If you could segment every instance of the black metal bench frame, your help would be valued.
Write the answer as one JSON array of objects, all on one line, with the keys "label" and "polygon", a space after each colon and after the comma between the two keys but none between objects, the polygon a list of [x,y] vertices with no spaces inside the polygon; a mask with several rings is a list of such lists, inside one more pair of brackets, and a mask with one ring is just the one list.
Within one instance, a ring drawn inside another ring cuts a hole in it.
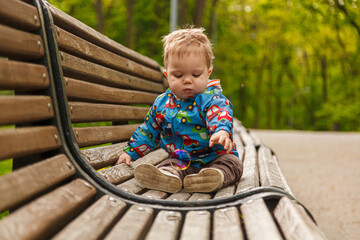
[{"label": "black metal bench frame", "polygon": [[[60,151],[66,155],[76,169],[75,177],[83,178],[97,189],[96,194],[95,201],[106,194],[118,198],[122,201],[127,204],[127,209],[131,206],[136,204],[145,205],[154,209],[156,213],[162,210],[176,211],[181,212],[183,216],[189,211],[201,211],[205,210],[212,213],[216,210],[223,208],[241,205],[255,199],[261,198],[265,200],[269,209],[273,210],[280,198],[286,197],[303,206],[309,216],[315,222],[310,212],[290,194],[283,190],[275,187],[257,187],[229,197],[209,200],[195,201],[174,201],[150,199],[125,192],[109,182],[100,175],[86,160],[77,145],[70,118],[62,68],[60,62],[61,57],[58,49],[53,20],[46,3],[39,0],[34,1],[38,10],[41,24],[40,34],[43,38],[45,52],[44,65],[48,67],[50,82],[50,90],[44,94],[52,97],[53,104],[55,125],[57,126],[62,144]],[[23,161],[19,161],[14,161],[14,169],[18,168],[30,163]]]}]

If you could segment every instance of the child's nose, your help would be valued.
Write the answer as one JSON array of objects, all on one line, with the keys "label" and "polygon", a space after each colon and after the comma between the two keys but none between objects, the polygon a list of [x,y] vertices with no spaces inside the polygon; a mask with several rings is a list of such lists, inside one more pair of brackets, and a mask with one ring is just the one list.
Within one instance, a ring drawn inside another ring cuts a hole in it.
[{"label": "child's nose", "polygon": [[184,84],[188,84],[192,82],[191,76],[188,75],[184,77],[183,82]]}]

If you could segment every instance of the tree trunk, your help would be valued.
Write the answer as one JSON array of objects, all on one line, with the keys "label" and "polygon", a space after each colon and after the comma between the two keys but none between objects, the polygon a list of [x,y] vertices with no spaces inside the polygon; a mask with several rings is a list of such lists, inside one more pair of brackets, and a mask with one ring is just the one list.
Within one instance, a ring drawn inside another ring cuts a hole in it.
[{"label": "tree trunk", "polygon": [[268,70],[268,75],[267,90],[266,109],[266,127],[269,129],[273,128],[272,127],[272,95],[273,91],[272,86],[273,78],[272,74],[273,70],[272,65],[271,59],[267,66]]},{"label": "tree trunk", "polygon": [[327,102],[328,98],[327,93],[327,63],[326,58],[327,57],[323,56],[321,58],[321,72],[323,83],[323,101],[326,102]]},{"label": "tree trunk", "polygon": [[209,36],[213,36],[213,34],[216,30],[215,27],[216,29],[216,24],[215,19],[216,19],[215,17],[216,7],[218,0],[212,0],[211,11],[209,25],[208,30]]},{"label": "tree trunk", "polygon": [[102,0],[97,0],[96,3],[96,7],[95,5],[98,22],[97,29],[100,33],[102,33],[104,32],[104,18],[102,8]]},{"label": "tree trunk", "polygon": [[254,128],[258,128],[259,126],[260,101],[262,100],[262,87],[264,66],[265,66],[267,60],[267,56],[265,55],[264,55],[261,61],[260,65],[257,70],[258,76],[256,80],[255,99],[254,110],[255,114],[254,121]]},{"label": "tree trunk", "polygon": [[195,5],[195,9],[193,22],[195,26],[201,27],[203,24],[203,19],[205,4],[205,0],[197,0]]},{"label": "tree trunk", "polygon": [[134,38],[135,32],[134,17],[134,13],[133,9],[134,5],[134,0],[126,0],[127,14],[126,33],[126,46],[131,49],[134,49]]},{"label": "tree trunk", "polygon": [[179,7],[178,10],[178,16],[179,26],[181,27],[185,27],[187,23],[187,7],[186,0],[178,0]]}]

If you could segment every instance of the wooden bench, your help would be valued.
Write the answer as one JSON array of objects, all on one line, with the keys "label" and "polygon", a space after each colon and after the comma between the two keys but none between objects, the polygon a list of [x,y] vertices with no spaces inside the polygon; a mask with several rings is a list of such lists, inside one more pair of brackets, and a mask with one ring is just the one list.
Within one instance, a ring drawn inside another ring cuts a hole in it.
[{"label": "wooden bench", "polygon": [[276,155],[236,119],[234,126],[234,139],[244,165],[244,175],[238,183],[212,194],[188,193],[183,191],[172,194],[142,188],[133,178],[134,167],[143,163],[158,164],[167,157],[167,153],[159,149],[132,163],[130,167],[123,164],[112,167],[127,141],[144,117],[156,96],[168,87],[158,63],[113,41],[49,4],[40,0],[30,1],[0,0],[0,90],[10,90],[14,95],[0,95],[0,160],[13,159],[14,172],[0,177],[0,212],[10,210],[10,214],[0,221],[0,239],[177,239],[325,239],[324,235],[316,225],[309,212],[295,199],[279,167]]}]

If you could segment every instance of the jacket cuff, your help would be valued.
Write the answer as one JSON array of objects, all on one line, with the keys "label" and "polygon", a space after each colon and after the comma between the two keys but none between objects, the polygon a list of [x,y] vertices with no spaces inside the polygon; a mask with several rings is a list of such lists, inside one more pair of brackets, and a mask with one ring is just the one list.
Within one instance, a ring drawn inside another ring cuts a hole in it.
[{"label": "jacket cuff", "polygon": [[139,154],[129,145],[125,146],[127,147],[124,147],[123,151],[127,153],[131,158],[134,162],[135,161],[140,158]]}]

